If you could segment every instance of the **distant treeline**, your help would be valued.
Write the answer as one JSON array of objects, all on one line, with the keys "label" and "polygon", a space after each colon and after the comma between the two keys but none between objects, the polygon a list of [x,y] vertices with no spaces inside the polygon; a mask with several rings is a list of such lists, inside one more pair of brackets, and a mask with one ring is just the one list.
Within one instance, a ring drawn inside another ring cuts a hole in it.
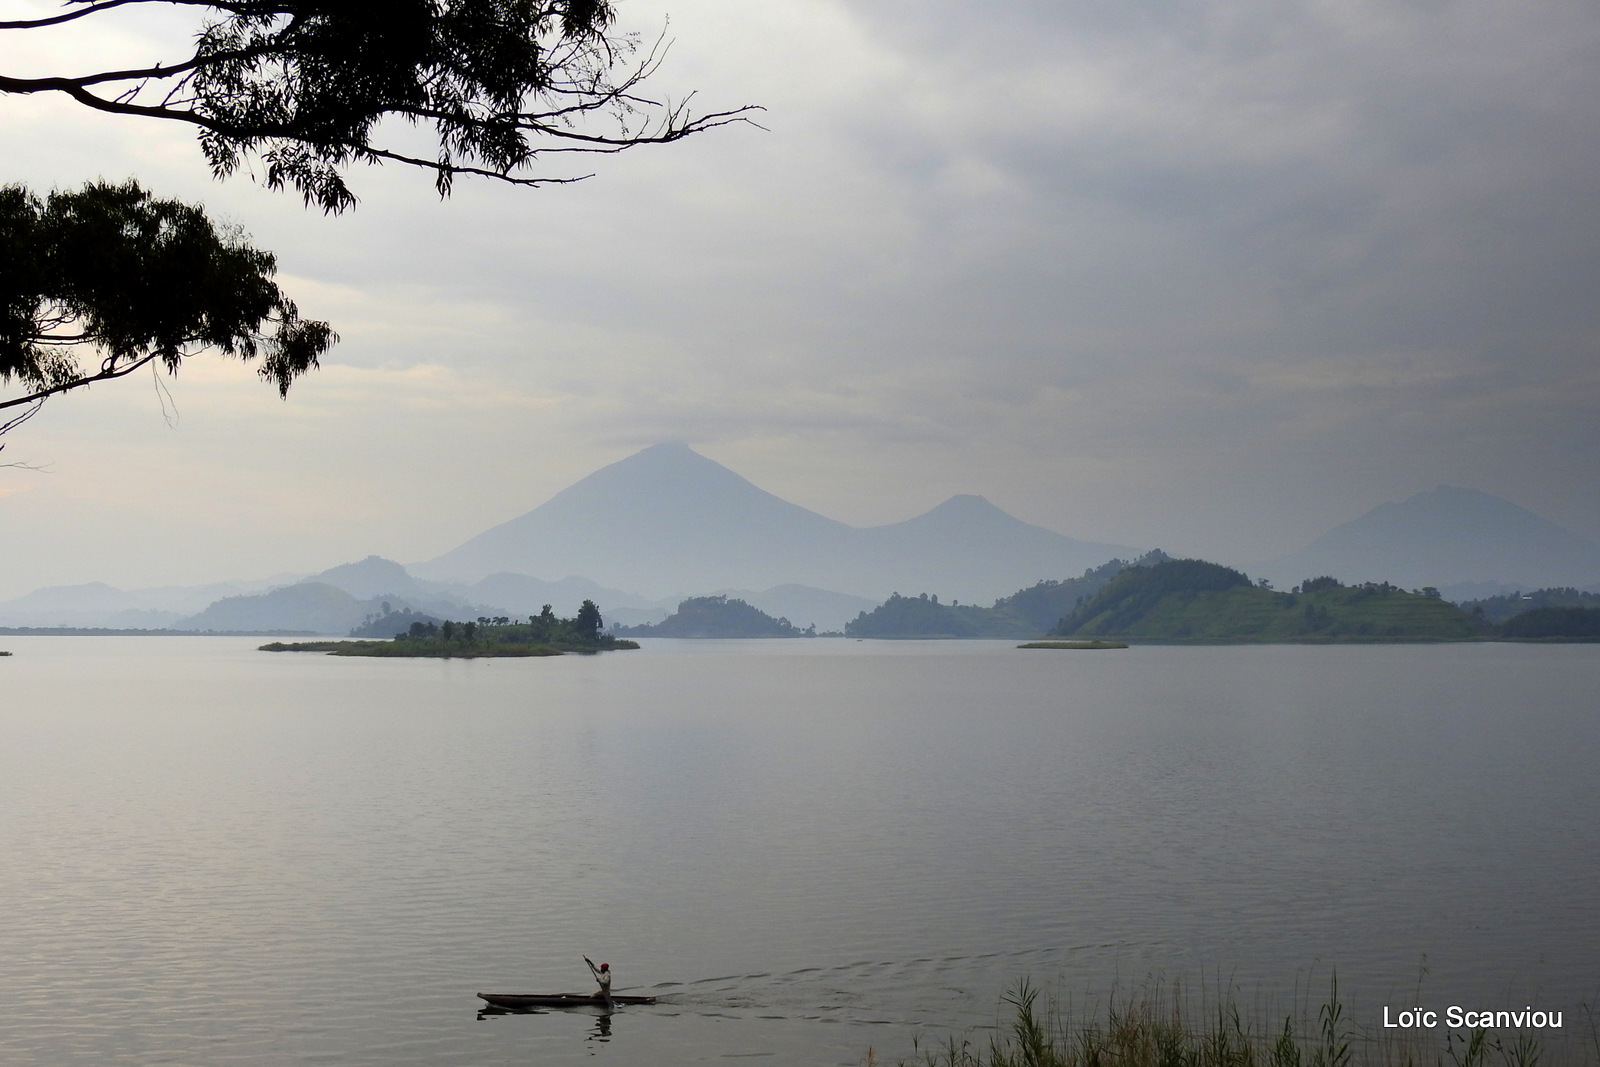
[{"label": "distant treeline", "polygon": [[1515,616],[1544,608],[1600,608],[1600,593],[1581,591],[1571,587],[1539,589],[1527,594],[1520,592],[1464,602],[1460,605],[1464,610],[1481,615],[1488,623],[1499,624]]}]

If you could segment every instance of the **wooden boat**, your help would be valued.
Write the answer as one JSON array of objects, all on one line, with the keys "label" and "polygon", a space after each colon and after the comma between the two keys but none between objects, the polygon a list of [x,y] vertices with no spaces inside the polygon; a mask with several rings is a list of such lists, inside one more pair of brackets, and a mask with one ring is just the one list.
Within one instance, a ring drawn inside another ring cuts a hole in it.
[{"label": "wooden boat", "polygon": [[[513,1010],[547,1007],[573,1007],[592,1006],[605,1007],[605,998],[592,994],[562,993],[547,994],[527,993],[477,993],[478,997],[493,1006]],[[656,1004],[656,996],[613,994],[610,998],[611,1004]]]}]

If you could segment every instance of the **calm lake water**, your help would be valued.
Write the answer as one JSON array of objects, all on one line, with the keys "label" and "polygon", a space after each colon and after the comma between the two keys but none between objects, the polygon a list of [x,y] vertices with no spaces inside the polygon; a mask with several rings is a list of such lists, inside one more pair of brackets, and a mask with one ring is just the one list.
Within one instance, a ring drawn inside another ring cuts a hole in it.
[{"label": "calm lake water", "polygon": [[[1003,993],[1023,976],[1082,1002],[1157,975],[1212,989],[1232,983],[1244,1005],[1292,1006],[1309,985],[1314,1008],[1335,966],[1354,1021],[1375,1027],[1381,1005],[1562,1008],[1571,1032],[1600,994],[1600,710],[1600,646],[1141,647],[1111,652],[1019,651],[1010,642],[652,641],[640,652],[540,660],[399,661],[260,654],[248,638],[8,638],[0,665],[0,1063],[15,1064],[686,1064],[749,1058],[772,1064],[845,1064],[910,1055],[913,1041],[994,1026]],[[587,990],[583,953],[614,965],[618,989],[660,994],[655,1007],[480,1017],[475,992]]]}]

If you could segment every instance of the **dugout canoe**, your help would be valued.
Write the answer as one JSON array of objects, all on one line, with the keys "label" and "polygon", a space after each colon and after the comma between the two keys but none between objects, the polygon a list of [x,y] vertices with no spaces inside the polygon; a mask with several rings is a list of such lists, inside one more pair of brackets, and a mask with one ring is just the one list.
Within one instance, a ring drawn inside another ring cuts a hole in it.
[{"label": "dugout canoe", "polygon": [[[527,993],[477,993],[478,997],[492,1006],[514,1010],[544,1007],[557,1007],[606,1006],[605,998],[591,994],[561,993],[549,994]],[[652,996],[613,994],[610,999],[613,1004],[656,1004],[656,998]]]}]

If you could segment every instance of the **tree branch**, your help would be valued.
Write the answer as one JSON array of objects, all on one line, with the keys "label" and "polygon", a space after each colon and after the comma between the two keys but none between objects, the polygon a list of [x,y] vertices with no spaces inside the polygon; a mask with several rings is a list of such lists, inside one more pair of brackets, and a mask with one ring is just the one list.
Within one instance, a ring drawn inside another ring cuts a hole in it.
[{"label": "tree branch", "polygon": [[[98,112],[181,122],[195,128],[214,175],[225,178],[253,158],[267,162],[269,187],[291,186],[328,212],[344,211],[356,202],[344,176],[350,163],[392,161],[434,172],[441,195],[448,195],[452,175],[480,176],[524,186],[571,183],[582,178],[517,176],[544,152],[612,154],[637,145],[669,143],[712,128],[751,120],[758,107],[748,106],[695,117],[684,100],[648,99],[638,87],[660,69],[670,46],[664,32],[640,53],[635,36],[610,32],[611,0],[396,0],[392,19],[370,19],[338,0],[65,0],[73,10],[54,18],[0,23],[0,28],[27,29],[55,25],[133,4],[164,3],[212,11],[189,56],[180,62],[70,76],[23,78],[0,75],[0,94],[61,93]],[[384,120],[392,116],[431,127],[438,154],[432,159],[372,143]]]},{"label": "tree branch", "polygon": [[[0,410],[35,402],[41,403],[50,396],[90,385],[96,382],[120,378],[142,367],[157,358],[158,353],[151,353],[121,367],[116,367],[114,357],[108,361],[108,369],[104,368],[97,374],[38,391],[27,396],[0,402]],[[32,416],[32,412],[0,427],[0,435],[16,424]]]},{"label": "tree branch", "polygon": [[209,7],[238,13],[245,9],[243,4],[226,2],[214,2],[210,0],[102,0],[102,2],[87,4],[69,13],[44,19],[16,21],[0,21],[0,30],[45,28],[70,22],[129,4],[164,3],[180,6]]},{"label": "tree branch", "polygon": [[60,25],[130,3],[147,2],[147,0],[105,0],[105,2],[89,5],[75,11],[49,18],[35,20],[9,21],[0,22],[0,30],[25,29],[34,29]]},{"label": "tree branch", "polygon": [[110,113],[184,121],[220,133],[229,134],[234,132],[193,111],[134,104],[98,97],[84,89],[75,80],[66,78],[18,79],[0,75],[0,92],[27,94],[48,91],[62,92],[88,107]]},{"label": "tree branch", "polygon": [[[34,417],[42,407],[44,401],[41,397],[35,401],[32,408],[0,424],[0,435],[4,435],[8,431]],[[20,464],[9,464],[6,466],[25,466]],[[0,448],[5,447],[1,443]]]},{"label": "tree branch", "polygon": [[471,175],[491,178],[515,185],[530,187],[536,187],[549,184],[572,184],[592,178],[593,174],[555,178],[539,177],[519,178],[505,172],[413,157],[385,149],[363,147],[359,149],[362,154],[415,166],[434,171],[440,175]]}]

